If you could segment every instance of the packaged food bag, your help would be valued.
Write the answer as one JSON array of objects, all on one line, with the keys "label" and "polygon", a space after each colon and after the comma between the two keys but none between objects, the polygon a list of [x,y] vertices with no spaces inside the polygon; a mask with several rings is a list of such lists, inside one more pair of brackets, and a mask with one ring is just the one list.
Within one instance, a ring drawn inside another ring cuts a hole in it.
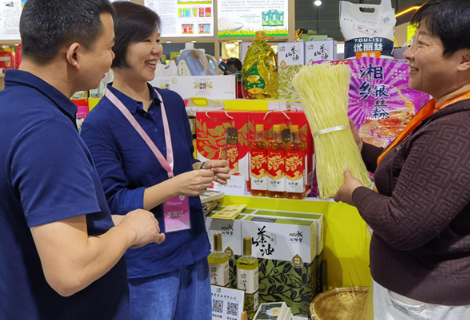
[{"label": "packaged food bag", "polygon": [[375,58],[361,58],[336,62],[348,64],[351,69],[351,81],[349,91],[348,116],[354,121],[359,134],[364,141],[380,147],[385,147],[389,144],[400,134],[415,115],[430,99],[429,95],[409,88],[409,68],[406,60],[395,60]]},{"label": "packaged food bag", "polygon": [[391,4],[391,0],[382,0],[380,5],[356,4],[345,1],[340,1],[340,27],[345,40],[344,57],[346,59],[366,57],[372,57],[393,58],[394,38],[394,31],[396,23],[395,12]]}]

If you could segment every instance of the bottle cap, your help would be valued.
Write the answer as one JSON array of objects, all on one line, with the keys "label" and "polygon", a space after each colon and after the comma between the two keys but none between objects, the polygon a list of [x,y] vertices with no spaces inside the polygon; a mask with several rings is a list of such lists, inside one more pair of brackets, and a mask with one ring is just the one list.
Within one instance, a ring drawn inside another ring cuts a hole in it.
[{"label": "bottle cap", "polygon": [[257,132],[261,131],[264,131],[264,125],[262,124],[256,124],[256,130]]},{"label": "bottle cap", "polygon": [[234,136],[238,135],[237,129],[233,127],[230,127],[226,129],[226,134],[229,136]]},{"label": "bottle cap", "polygon": [[243,255],[246,256],[251,256],[252,254],[252,239],[249,237],[244,237],[243,240]]},{"label": "bottle cap", "polygon": [[280,132],[282,130],[281,125],[273,125],[273,131],[278,132]]},{"label": "bottle cap", "polygon": [[186,42],[188,43],[185,43],[185,50],[189,50],[194,49],[194,43],[190,42]]},{"label": "bottle cap", "polygon": [[291,130],[287,128],[287,129],[282,130],[281,133],[281,137],[282,141],[284,141],[286,143],[290,142],[292,138],[291,131]]},{"label": "bottle cap", "polygon": [[291,125],[290,130],[292,131],[290,132],[295,132],[299,131],[298,125]]},{"label": "bottle cap", "polygon": [[265,38],[265,32],[263,31],[258,31],[256,32],[255,33],[255,40],[259,40]]},{"label": "bottle cap", "polygon": [[214,236],[214,251],[222,251],[222,235],[219,233],[215,233]]}]

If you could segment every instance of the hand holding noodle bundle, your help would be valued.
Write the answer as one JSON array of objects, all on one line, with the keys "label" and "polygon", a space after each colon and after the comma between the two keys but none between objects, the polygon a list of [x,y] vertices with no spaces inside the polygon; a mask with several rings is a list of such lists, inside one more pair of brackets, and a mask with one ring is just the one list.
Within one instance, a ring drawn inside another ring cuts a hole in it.
[{"label": "hand holding noodle bundle", "polygon": [[358,179],[367,187],[371,186],[371,180],[349,126],[349,119],[347,114],[348,102],[348,93],[350,78],[350,68],[343,64],[333,65],[329,62],[312,66],[305,67],[293,78],[293,85],[300,98],[302,104],[314,138],[316,157],[316,168],[320,199],[325,199],[333,197],[344,182],[343,169],[349,169],[354,177]]}]

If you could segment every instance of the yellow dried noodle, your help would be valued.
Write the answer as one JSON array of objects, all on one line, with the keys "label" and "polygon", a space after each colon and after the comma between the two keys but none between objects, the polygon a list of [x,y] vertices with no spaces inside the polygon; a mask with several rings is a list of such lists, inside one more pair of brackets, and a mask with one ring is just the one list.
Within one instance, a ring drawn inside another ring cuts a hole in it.
[{"label": "yellow dried noodle", "polygon": [[[293,84],[302,104],[314,138],[316,161],[316,171],[319,189],[319,198],[326,199],[333,197],[344,182],[343,172],[345,168],[349,169],[354,177],[358,178],[367,188],[371,186],[371,180],[349,127],[349,122],[347,113],[348,103],[348,92],[350,80],[350,68],[343,64],[333,65],[328,62],[302,68],[293,80]],[[316,135],[314,134],[330,128],[336,128],[336,131]],[[347,127],[341,130],[336,127]]]}]

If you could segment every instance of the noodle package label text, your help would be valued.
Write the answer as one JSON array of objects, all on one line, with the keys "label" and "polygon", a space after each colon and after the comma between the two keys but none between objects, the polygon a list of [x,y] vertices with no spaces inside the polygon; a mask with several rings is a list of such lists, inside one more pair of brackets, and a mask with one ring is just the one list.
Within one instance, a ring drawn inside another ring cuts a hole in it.
[{"label": "noodle package label text", "polygon": [[409,80],[409,68],[406,60],[397,60],[374,58],[361,58],[341,61],[335,63],[347,64],[351,69],[351,80],[349,90],[348,115],[354,122],[357,130],[363,141],[381,147],[385,147],[399,135],[414,116],[430,99],[430,95],[411,89],[408,84]]}]

